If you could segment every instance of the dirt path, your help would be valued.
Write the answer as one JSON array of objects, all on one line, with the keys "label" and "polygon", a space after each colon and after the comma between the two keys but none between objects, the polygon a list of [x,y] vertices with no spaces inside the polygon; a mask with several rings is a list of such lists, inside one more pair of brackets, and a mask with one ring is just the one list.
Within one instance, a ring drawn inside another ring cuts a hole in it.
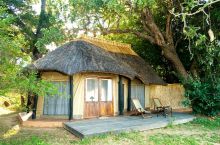
[{"label": "dirt path", "polygon": [[[1,112],[0,119],[0,141],[3,140],[7,141],[12,140],[16,140],[17,138],[21,138],[26,139],[31,138],[34,136],[36,136],[45,140],[47,140],[48,143],[55,144],[65,144],[69,142],[77,140],[78,139],[67,131],[62,128],[40,128],[26,127],[22,127],[19,123],[18,117],[18,113],[6,110],[2,108],[0,108],[0,109],[4,111],[4,113]],[[52,137],[53,139],[53,140],[51,139]]]},{"label": "dirt path", "polygon": [[0,107],[0,116],[3,115],[9,114],[14,112],[15,111],[11,111],[2,107]]},{"label": "dirt path", "polygon": [[9,130],[14,126],[19,124],[17,116],[17,113],[3,108],[1,106],[0,109],[0,129],[1,127],[0,132],[0,138],[2,137],[4,133],[5,133]]}]

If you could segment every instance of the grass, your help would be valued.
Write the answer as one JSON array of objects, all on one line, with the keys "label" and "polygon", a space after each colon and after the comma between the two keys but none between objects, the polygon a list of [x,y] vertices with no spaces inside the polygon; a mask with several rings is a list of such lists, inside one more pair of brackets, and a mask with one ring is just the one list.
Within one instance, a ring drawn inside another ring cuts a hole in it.
[{"label": "grass", "polygon": [[157,145],[180,145],[184,144],[188,145],[211,144],[220,144],[220,117],[216,117],[215,119],[211,119],[203,117],[200,117],[189,123],[184,124],[180,125],[174,125],[170,124],[170,126],[165,128],[148,131],[142,132],[133,132],[127,133],[125,132],[117,134],[106,134],[99,136],[84,139],[80,140],[65,130],[61,128],[29,128],[21,127],[17,132],[13,132],[13,127],[19,122],[16,118],[16,114],[0,115],[0,145],[112,145],[116,144],[121,145],[144,145],[148,144]]},{"label": "grass", "polygon": [[220,117],[218,117],[214,119],[202,118],[198,118],[193,121],[192,124],[197,125],[198,125],[203,128],[210,129],[208,130],[213,130],[220,129]]},{"label": "grass", "polygon": [[49,145],[49,143],[47,143],[42,139],[37,136],[33,136],[29,138],[25,138],[21,139],[19,138],[15,140],[8,140],[8,141],[0,143],[0,145]]},{"label": "grass", "polygon": [[159,135],[154,135],[149,137],[149,140],[153,142],[156,145],[173,145],[173,144],[177,145],[177,144],[181,145],[185,144],[183,145],[199,145],[198,141],[193,137],[176,135],[162,134],[157,134]]}]

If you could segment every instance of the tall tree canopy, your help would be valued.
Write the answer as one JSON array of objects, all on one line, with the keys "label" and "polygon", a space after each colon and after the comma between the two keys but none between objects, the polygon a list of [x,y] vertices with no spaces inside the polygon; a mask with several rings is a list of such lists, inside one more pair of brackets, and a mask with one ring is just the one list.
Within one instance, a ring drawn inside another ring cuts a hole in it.
[{"label": "tall tree canopy", "polygon": [[32,8],[31,5],[35,5],[35,1],[9,0],[2,0],[0,3],[0,53],[0,96],[5,94],[9,92],[17,91],[22,93],[27,92],[31,92],[41,94],[48,91],[51,85],[42,80],[38,80],[36,72],[24,73],[24,67],[31,62],[39,58],[47,51],[45,47],[46,45],[51,43],[52,41],[58,43],[63,40],[62,33],[62,24],[57,13],[52,6],[46,8],[46,0],[41,0],[41,7],[39,16]]},{"label": "tall tree canopy", "polygon": [[[21,50],[32,57],[32,60],[35,60],[43,56],[41,55],[47,52],[47,51],[45,47],[46,44],[50,44],[52,42],[58,43],[63,40],[63,35],[66,33],[63,33],[63,29],[62,28],[64,19],[61,19],[61,14],[64,14],[59,12],[61,8],[63,7],[59,8],[59,3],[60,5],[61,1],[56,2],[49,0],[32,1],[32,0],[4,0],[1,2],[1,6],[5,8],[7,13],[11,15],[15,18],[13,25],[17,27],[19,32],[20,33],[25,36],[26,46],[24,46]],[[40,9],[33,9],[34,4],[35,5],[40,5]],[[38,10],[39,14],[37,12]]]},{"label": "tall tree canopy", "polygon": [[1,16],[0,23],[0,69],[0,96],[7,94],[9,92],[14,92],[25,93],[29,91],[40,94],[44,92],[47,92],[47,90],[51,85],[45,82],[46,81],[41,81],[37,80],[36,75],[35,73],[30,73],[29,75],[25,75],[23,72],[23,67],[28,63],[32,60],[31,59],[28,55],[23,52],[21,48],[25,47],[27,43],[25,40],[25,36],[23,34],[19,33],[19,30],[13,25],[16,20],[16,16],[15,18],[14,15],[10,14],[7,13],[7,8],[5,7],[0,6],[0,18]]}]

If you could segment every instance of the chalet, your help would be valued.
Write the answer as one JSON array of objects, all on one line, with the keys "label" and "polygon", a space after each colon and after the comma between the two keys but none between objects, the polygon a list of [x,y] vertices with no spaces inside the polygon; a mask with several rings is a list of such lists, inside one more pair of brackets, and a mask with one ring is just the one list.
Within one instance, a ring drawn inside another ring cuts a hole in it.
[{"label": "chalet", "polygon": [[41,79],[52,82],[57,88],[59,93],[52,96],[47,95],[38,97],[36,113],[37,117],[46,116],[65,117],[71,119],[80,119],[107,116],[123,115],[126,111],[130,111],[132,108],[132,104],[131,99],[134,97],[138,98],[144,107],[151,107],[149,95],[150,88],[149,85],[165,85],[165,82],[158,76],[147,62],[146,62],[132,50],[130,45],[94,38],[83,37],[83,38],[72,41],[65,44],[50,52],[46,55],[38,60],[33,64],[40,74]]}]

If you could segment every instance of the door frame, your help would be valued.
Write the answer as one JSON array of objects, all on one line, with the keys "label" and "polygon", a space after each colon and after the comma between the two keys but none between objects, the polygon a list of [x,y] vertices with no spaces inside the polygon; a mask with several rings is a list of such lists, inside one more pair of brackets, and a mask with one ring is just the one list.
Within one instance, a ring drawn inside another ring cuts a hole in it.
[{"label": "door frame", "polygon": [[[114,114],[114,92],[113,94],[114,84],[113,77],[111,76],[86,76],[84,82],[84,105],[83,110],[84,108],[83,118],[92,118],[101,117],[100,114],[100,102],[112,102],[112,109],[113,107],[112,114],[110,115],[104,115],[107,116],[113,116]],[[98,105],[99,107],[98,116],[90,116],[92,117],[85,116],[86,109],[85,108],[86,104],[85,106],[86,101],[87,103],[86,99],[87,83],[87,79],[97,79],[98,81]],[[101,84],[100,83],[101,79],[108,79],[112,80],[112,101],[101,101],[101,97],[100,86]]]}]

